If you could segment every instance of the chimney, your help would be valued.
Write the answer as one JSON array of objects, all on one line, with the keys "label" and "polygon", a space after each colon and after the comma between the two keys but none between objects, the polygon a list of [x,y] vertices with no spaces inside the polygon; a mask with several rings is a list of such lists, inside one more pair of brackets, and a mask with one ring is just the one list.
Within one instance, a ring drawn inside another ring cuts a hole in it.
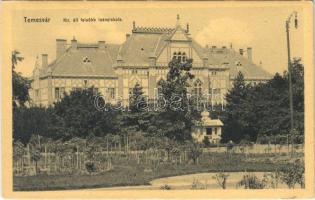
[{"label": "chimney", "polygon": [[248,60],[251,61],[252,61],[252,48],[251,47],[247,47],[247,52]]},{"label": "chimney", "polygon": [[64,52],[65,54],[66,48],[66,42],[68,42],[64,39],[56,39],[56,58],[60,57]]},{"label": "chimney", "polygon": [[98,41],[98,46],[99,50],[103,50],[104,52],[105,48],[105,41]]},{"label": "chimney", "polygon": [[243,56],[244,53],[243,49],[239,49],[240,56],[241,54]]},{"label": "chimney", "polygon": [[71,41],[71,49],[77,49],[77,41],[74,37]]},{"label": "chimney", "polygon": [[128,40],[130,38],[130,34],[126,34],[126,40]]},{"label": "chimney", "polygon": [[46,69],[48,66],[48,54],[42,54],[42,69]]}]

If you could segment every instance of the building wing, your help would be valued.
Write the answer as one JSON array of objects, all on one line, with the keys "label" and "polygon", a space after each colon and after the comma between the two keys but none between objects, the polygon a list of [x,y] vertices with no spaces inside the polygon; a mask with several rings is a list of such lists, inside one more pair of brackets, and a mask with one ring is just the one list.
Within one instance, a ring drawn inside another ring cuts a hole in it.
[{"label": "building wing", "polygon": [[49,65],[43,73],[43,75],[50,73],[54,76],[61,76],[80,77],[84,76],[89,77],[89,76],[94,77],[98,76],[103,77],[116,77],[115,71],[112,66],[116,59],[119,47],[119,45],[111,44],[106,44],[102,42],[98,44],[80,44],[82,43],[73,44],[73,41],[70,47],[69,47],[58,57]]}]

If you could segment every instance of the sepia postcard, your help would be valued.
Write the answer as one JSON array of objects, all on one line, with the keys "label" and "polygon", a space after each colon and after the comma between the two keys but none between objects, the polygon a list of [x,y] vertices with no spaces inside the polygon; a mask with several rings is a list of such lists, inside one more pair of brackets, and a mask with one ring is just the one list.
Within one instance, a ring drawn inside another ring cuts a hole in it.
[{"label": "sepia postcard", "polygon": [[174,198],[178,199],[217,198],[307,198],[314,196],[314,88],[313,47],[313,4],[307,1],[287,2],[237,2],[179,1],[119,2],[1,2],[0,7],[1,62],[2,132],[2,185],[4,198]]}]

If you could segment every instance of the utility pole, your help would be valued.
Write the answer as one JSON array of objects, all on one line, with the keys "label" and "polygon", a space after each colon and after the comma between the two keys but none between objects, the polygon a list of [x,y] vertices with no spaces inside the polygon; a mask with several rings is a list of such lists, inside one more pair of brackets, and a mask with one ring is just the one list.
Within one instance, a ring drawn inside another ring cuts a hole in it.
[{"label": "utility pole", "polygon": [[[290,23],[293,16],[295,16],[295,20],[294,21],[296,30],[298,26],[297,16],[297,12],[295,11],[289,15],[289,16],[286,21],[285,27],[286,27],[287,44],[288,62],[288,68],[289,94],[290,113],[290,134],[293,134],[294,132],[294,120],[293,99],[292,78],[292,65],[291,61],[290,42]],[[291,135],[292,149],[293,152],[293,135]]]}]

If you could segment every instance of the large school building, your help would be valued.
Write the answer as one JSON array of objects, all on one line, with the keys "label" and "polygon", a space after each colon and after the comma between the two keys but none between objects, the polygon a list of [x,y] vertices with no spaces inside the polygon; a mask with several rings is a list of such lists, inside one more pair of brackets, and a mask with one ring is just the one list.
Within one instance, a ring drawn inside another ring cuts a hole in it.
[{"label": "large school building", "polygon": [[30,93],[32,105],[39,105],[46,106],[51,105],[62,98],[64,94],[76,89],[92,87],[106,98],[107,101],[114,103],[119,99],[127,105],[132,89],[136,83],[141,85],[145,94],[150,99],[156,98],[159,81],[165,80],[168,70],[168,64],[174,57],[184,62],[188,59],[193,58],[193,64],[192,73],[196,76],[191,82],[190,91],[194,94],[207,94],[213,97],[212,100],[216,103],[224,103],[224,96],[231,87],[233,82],[239,71],[243,73],[246,81],[254,85],[268,80],[272,77],[259,65],[252,62],[252,47],[236,50],[229,46],[218,47],[211,45],[199,44],[195,41],[190,33],[188,24],[183,27],[178,20],[174,28],[153,27],[138,27],[134,21],[131,33],[126,34],[126,40],[121,44],[113,44],[108,41],[98,41],[97,43],[87,44],[81,43],[74,38],[69,42],[65,39],[56,39],[56,58],[48,62],[48,54],[42,54],[41,61],[37,60],[33,73]]}]

